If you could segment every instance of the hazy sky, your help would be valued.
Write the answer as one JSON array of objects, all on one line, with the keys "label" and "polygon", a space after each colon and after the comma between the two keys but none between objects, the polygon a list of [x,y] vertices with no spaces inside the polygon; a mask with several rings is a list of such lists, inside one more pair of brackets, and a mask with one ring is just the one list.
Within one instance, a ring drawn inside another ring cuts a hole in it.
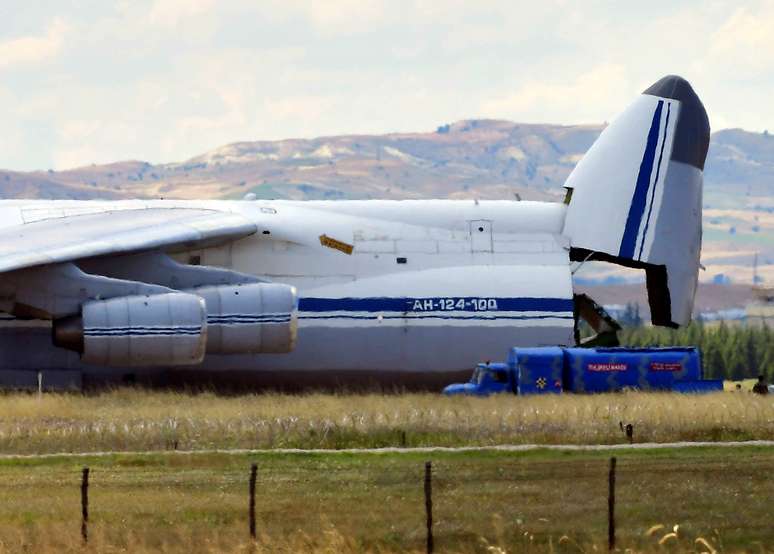
[{"label": "hazy sky", "polygon": [[432,130],[444,123],[471,117],[503,118],[523,122],[582,123],[608,121],[640,91],[665,74],[674,73],[688,77],[706,105],[713,129],[740,127],[758,131],[774,126],[774,2],[594,2],[537,1],[269,0],[54,0],[33,2],[0,0],[0,168],[23,170],[69,167],[127,159],[157,162],[180,161],[229,142],[352,133]]}]

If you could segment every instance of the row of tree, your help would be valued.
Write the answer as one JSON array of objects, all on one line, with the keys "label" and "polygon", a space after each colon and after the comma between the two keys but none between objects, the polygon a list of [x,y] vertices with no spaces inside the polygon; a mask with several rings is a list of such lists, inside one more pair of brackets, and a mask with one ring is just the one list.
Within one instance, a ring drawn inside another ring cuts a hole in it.
[{"label": "row of tree", "polygon": [[706,324],[699,321],[682,328],[674,330],[660,327],[626,326],[619,334],[620,344],[628,346],[696,346],[701,349],[705,374],[707,378],[738,380],[764,375],[769,382],[774,382],[774,333],[768,326],[728,325],[722,322],[718,324]]}]

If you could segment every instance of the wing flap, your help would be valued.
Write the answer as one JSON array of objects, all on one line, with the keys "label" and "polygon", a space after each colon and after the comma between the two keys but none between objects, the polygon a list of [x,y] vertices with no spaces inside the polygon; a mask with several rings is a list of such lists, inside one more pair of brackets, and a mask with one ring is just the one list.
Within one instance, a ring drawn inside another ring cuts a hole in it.
[{"label": "wing flap", "polygon": [[47,264],[67,262],[88,257],[174,247],[205,247],[235,240],[254,234],[257,230],[257,226],[242,215],[214,210],[179,208],[145,208],[133,210],[122,210],[43,220],[27,224],[0,229],[0,272],[4,272]]}]

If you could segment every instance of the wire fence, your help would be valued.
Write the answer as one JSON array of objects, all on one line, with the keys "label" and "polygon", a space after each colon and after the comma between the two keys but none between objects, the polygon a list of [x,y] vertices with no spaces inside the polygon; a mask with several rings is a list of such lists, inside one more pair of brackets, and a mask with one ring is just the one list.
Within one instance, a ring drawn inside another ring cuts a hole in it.
[{"label": "wire fence", "polygon": [[[0,539],[11,512],[42,521],[73,521],[79,511],[76,491],[80,490],[80,540],[92,549],[94,530],[130,529],[135,537],[176,526],[233,532],[246,541],[296,534],[308,537],[321,536],[334,527],[343,535],[353,537],[358,548],[385,547],[380,551],[478,551],[482,542],[503,547],[489,552],[513,552],[572,544],[583,549],[615,549],[672,543],[675,548],[695,547],[700,539],[717,551],[743,543],[771,547],[774,536],[768,521],[774,498],[774,486],[767,477],[774,468],[774,455],[753,450],[742,460],[731,462],[733,454],[689,457],[664,455],[610,457],[512,456],[496,453],[425,458],[423,454],[379,455],[276,455],[250,460],[250,454],[231,461],[215,455],[174,455],[151,460],[128,456],[80,468],[65,460],[62,464],[0,468]],[[33,491],[47,490],[44,498]]]},{"label": "wire fence", "polygon": [[[424,477],[424,496],[426,535],[426,554],[433,554],[434,550],[433,523],[432,473],[432,461],[427,461],[424,465],[425,470]],[[616,548],[615,514],[615,483],[616,457],[611,457],[610,462],[608,498],[608,549],[612,551]],[[250,467],[248,486],[247,518],[249,535],[252,539],[256,539],[256,523],[255,500],[258,464],[253,463]],[[89,480],[90,470],[87,466],[82,469],[81,492],[81,505],[82,509],[81,534],[84,544],[88,544],[88,526],[89,514],[88,510],[89,496]]]}]

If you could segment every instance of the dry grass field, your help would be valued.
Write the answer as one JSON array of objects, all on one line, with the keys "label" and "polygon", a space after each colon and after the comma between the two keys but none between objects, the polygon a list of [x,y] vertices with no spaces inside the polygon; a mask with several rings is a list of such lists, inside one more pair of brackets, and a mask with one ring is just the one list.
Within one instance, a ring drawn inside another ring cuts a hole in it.
[{"label": "dry grass field", "polygon": [[[233,397],[124,389],[95,394],[9,394],[0,396],[0,551],[5,552],[278,552],[383,553],[424,551],[423,461],[433,460],[436,552],[502,554],[516,552],[589,552],[605,550],[607,469],[611,452],[566,450],[350,453],[216,452],[211,449],[341,448],[397,446],[449,446],[511,444],[614,444],[626,442],[618,422],[634,425],[634,442],[709,441],[774,439],[774,399],[732,392],[703,396],[632,393],[596,396],[448,398],[433,394],[379,395],[249,395]],[[774,448],[762,446],[618,450],[619,545],[634,552],[689,551],[703,552],[774,551],[774,530],[770,523],[774,500]],[[258,539],[251,542],[247,532],[247,485],[249,465],[258,463],[257,507]],[[89,542],[84,548],[80,536],[80,467],[91,467]],[[88,452],[116,452],[96,457]],[[73,457],[55,453],[88,453]]]},{"label": "dry grass field", "polygon": [[[189,554],[221,552],[319,552],[342,554],[365,552],[423,552],[425,540],[423,486],[424,461],[432,459],[435,552],[498,554],[525,552],[590,552],[606,550],[608,452],[540,451],[527,452],[404,453],[232,454],[121,454],[104,457],[7,459],[0,461],[0,552],[177,552]],[[716,447],[618,452],[617,517],[620,552],[774,552],[774,529],[770,523],[774,493],[774,447]],[[89,543],[84,549],[80,533],[80,466],[90,466]],[[258,464],[256,506],[258,538],[254,544],[249,539],[247,520],[247,488],[249,464]]]},{"label": "dry grass field", "polygon": [[634,442],[712,441],[774,439],[774,396],[762,398],[748,393],[721,393],[697,396],[662,393],[631,393],[588,396],[584,395],[472,398],[448,398],[433,394],[377,395],[330,395],[326,394],[221,396],[122,389],[91,396],[72,394],[11,394],[0,396],[0,454],[36,454],[66,452],[290,448],[333,448],[404,446],[454,446],[508,444],[612,444],[625,442],[618,422],[634,425]]}]

